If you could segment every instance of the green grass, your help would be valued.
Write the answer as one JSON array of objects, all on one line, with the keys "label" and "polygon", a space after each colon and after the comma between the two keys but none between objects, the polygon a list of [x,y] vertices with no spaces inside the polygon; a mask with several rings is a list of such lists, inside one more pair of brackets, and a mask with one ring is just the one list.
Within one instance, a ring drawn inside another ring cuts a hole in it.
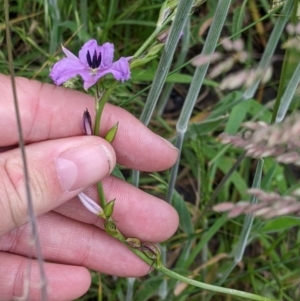
[{"label": "green grass", "polygon": [[[234,134],[242,131],[240,126],[243,122],[253,120],[270,123],[276,119],[277,109],[284,107],[289,114],[299,109],[299,98],[296,75],[299,53],[294,49],[282,50],[281,45],[289,38],[284,28],[287,22],[298,22],[293,15],[295,11],[285,9],[284,13],[268,14],[269,4],[267,0],[231,1],[225,23],[220,25],[220,36],[233,39],[242,38],[248,58],[243,62],[235,62],[233,66],[212,80],[208,75],[214,66],[236,55],[235,51],[226,51],[221,43],[214,24],[215,41],[206,39],[208,33],[205,27],[215,14],[218,0],[209,0],[194,10],[190,17],[189,40],[181,42],[172,59],[167,89],[177,91],[185,100],[189,113],[180,118],[181,108],[168,113],[162,113],[161,104],[167,102],[161,98],[152,116],[142,111],[154,105],[149,102],[145,105],[149,90],[157,96],[161,95],[152,82],[159,81],[161,74],[156,72],[164,63],[159,62],[161,55],[144,66],[134,70],[132,80],[116,89],[111,98],[113,103],[120,104],[127,110],[147,123],[151,129],[178,145],[182,150],[178,170],[174,169],[170,181],[170,172],[135,175],[134,180],[140,188],[159,196],[168,195],[180,216],[180,226],[176,234],[165,243],[167,262],[172,261],[170,268],[183,275],[192,275],[195,280],[241,290],[280,300],[300,300],[300,292],[298,288],[300,281],[299,256],[300,236],[298,219],[294,217],[277,218],[267,221],[257,218],[251,222],[243,217],[231,219],[212,210],[213,205],[226,201],[234,202],[251,199],[246,192],[247,187],[258,184],[263,189],[283,194],[298,181],[287,166],[280,165],[270,157],[261,165],[262,179],[257,183],[253,180],[258,164],[257,159],[243,158],[239,164],[234,165],[243,151],[221,144],[217,138],[220,133],[225,131]],[[49,68],[62,54],[60,50],[61,43],[67,43],[69,48],[76,52],[87,39],[94,38],[100,43],[109,41],[115,44],[117,55],[128,56],[133,55],[154,31],[161,6],[163,1],[157,0],[104,0],[56,1],[31,1],[11,1],[10,12],[13,45],[14,65],[17,75],[49,82]],[[149,275],[133,282],[133,300],[189,300],[242,300],[236,298],[204,291],[192,286],[178,288],[175,279],[166,279],[161,273],[153,272]],[[78,300],[125,300],[131,283],[125,279],[93,273],[93,284],[89,292]],[[252,68],[264,70],[270,65],[274,66],[269,82],[262,84],[257,77],[248,87],[242,86],[230,91],[220,89],[220,83],[232,73]],[[195,69],[189,61],[204,50],[204,54],[218,52],[222,55],[219,62],[197,68],[195,77]],[[0,47],[0,72],[8,75],[7,51],[5,47]],[[0,4],[0,43],[4,46],[5,26],[3,8]],[[245,251],[239,254],[241,262],[234,262],[237,255],[235,247],[239,242],[246,246]],[[242,229],[246,226],[250,230],[246,236]],[[281,95],[289,95],[290,99],[281,99]],[[181,45],[187,46],[183,55]],[[292,78],[294,85],[287,85]],[[99,285],[102,293],[98,294]]]}]

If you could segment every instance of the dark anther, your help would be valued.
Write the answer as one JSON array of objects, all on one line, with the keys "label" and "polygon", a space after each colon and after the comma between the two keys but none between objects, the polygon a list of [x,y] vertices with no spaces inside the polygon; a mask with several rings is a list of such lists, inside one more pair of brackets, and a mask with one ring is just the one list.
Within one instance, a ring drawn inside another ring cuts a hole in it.
[{"label": "dark anther", "polygon": [[100,52],[97,56],[97,53],[95,49],[94,54],[92,59],[89,51],[87,51],[87,61],[89,66],[93,69],[95,69],[99,67],[101,63],[101,54]]}]

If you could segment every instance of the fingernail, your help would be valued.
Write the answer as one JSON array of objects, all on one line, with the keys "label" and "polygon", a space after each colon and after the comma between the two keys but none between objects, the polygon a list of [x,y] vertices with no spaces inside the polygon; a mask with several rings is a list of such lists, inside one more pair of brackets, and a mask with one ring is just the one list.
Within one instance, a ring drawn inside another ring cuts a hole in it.
[{"label": "fingernail", "polygon": [[158,135],[159,138],[164,141],[167,145],[173,149],[177,150],[178,151],[179,151],[177,147],[176,147],[170,142],[164,138]]},{"label": "fingernail", "polygon": [[62,189],[68,192],[89,186],[99,181],[109,174],[113,168],[114,156],[104,145],[89,144],[75,147],[61,153],[56,159],[56,167],[57,173]]}]

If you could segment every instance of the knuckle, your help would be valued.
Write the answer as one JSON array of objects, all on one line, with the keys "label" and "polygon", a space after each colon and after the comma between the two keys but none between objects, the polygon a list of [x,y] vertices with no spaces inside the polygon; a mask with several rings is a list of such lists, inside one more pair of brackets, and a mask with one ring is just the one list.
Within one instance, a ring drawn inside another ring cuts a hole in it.
[{"label": "knuckle", "polygon": [[24,175],[24,171],[22,162],[19,156],[15,155],[13,157],[11,152],[10,156],[0,162],[0,204],[3,216],[6,216],[6,222],[9,224],[13,224],[8,228],[17,227],[24,223],[27,219],[27,198],[28,194],[26,192],[27,187],[30,189],[32,200],[38,198],[39,200],[43,200],[43,191],[41,187],[41,175],[37,175],[37,169],[30,165],[29,181],[27,182]]}]

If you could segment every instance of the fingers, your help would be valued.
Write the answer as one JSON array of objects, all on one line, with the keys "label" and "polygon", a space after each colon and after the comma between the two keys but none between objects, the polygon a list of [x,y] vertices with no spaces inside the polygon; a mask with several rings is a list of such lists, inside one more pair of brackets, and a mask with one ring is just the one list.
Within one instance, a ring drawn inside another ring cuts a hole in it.
[{"label": "fingers", "polygon": [[[148,273],[149,267],[134,255],[123,245],[116,240],[108,236],[103,230],[99,229],[102,225],[101,219],[84,209],[78,199],[74,199],[57,208],[58,213],[51,212],[38,218],[39,230],[43,253],[46,260],[75,265],[81,265],[104,273],[127,277],[132,276],[140,276]],[[116,178],[105,179],[104,188],[117,189],[111,195],[118,195],[113,216],[117,226],[126,237],[137,237],[143,242],[160,242],[172,236],[178,225],[178,216],[176,211],[167,203],[143,192]],[[27,247],[31,239],[28,223],[0,237],[0,250],[27,256]],[[70,218],[61,215],[69,215]]]},{"label": "fingers", "polygon": [[[129,184],[115,177],[109,176],[102,181],[107,201],[108,200],[116,199],[114,209],[113,218],[119,230],[127,237],[136,237],[143,241],[156,242],[160,242],[164,241],[173,235],[177,229],[179,221],[178,214],[174,208],[164,201],[158,198],[140,190]],[[56,212],[85,223],[91,223],[103,229],[103,225],[104,221],[93,214],[86,210],[77,198],[63,204],[59,207],[55,209]],[[88,195],[97,202],[98,201],[96,187],[88,188]]]},{"label": "fingers", "polygon": [[[52,211],[38,218],[40,239],[45,260],[72,265],[84,266],[103,273],[124,277],[139,276],[146,275],[149,271],[149,266],[140,259],[125,246],[115,239],[109,236],[102,230],[94,226],[86,224],[65,217]],[[28,250],[28,246],[31,240],[30,229],[26,224],[1,237],[0,238],[0,247],[2,251],[27,256]]]},{"label": "fingers", "polygon": [[[31,261],[30,274],[30,280],[28,277],[29,259],[18,255],[0,252],[0,295],[2,301],[17,300],[15,299],[37,301],[42,300],[41,291],[42,282],[39,275],[39,270],[38,263],[34,260]],[[88,289],[90,285],[91,279],[89,271],[85,268],[82,267],[50,263],[44,263],[44,267],[46,275],[46,283],[49,300],[63,301],[66,300],[73,300],[84,294]]]},{"label": "fingers", "polygon": [[[29,168],[29,174],[32,197],[35,212],[38,216],[58,206],[76,195],[84,189],[101,180],[111,172],[115,164],[115,154],[111,145],[101,138],[93,136],[81,136],[36,143],[26,146],[27,159]],[[1,209],[0,230],[0,236],[15,227],[27,222],[27,203],[25,189],[23,169],[20,153],[18,149],[14,149],[1,154],[0,161],[0,205]]]},{"label": "fingers", "polygon": [[[94,99],[86,94],[64,88],[29,80],[24,78],[17,78],[17,91],[24,130],[24,135],[27,142],[34,142],[43,140],[82,135],[80,124],[83,112],[87,107],[94,120]],[[119,163],[131,168],[147,171],[155,171],[167,169],[175,163],[178,153],[178,151],[167,142],[152,132],[139,121],[129,113],[122,109],[108,104],[105,107],[101,123],[101,134],[102,136],[119,121],[119,128],[113,145],[116,151],[117,159]],[[16,126],[15,116],[13,104],[12,91],[8,88],[10,85],[10,78],[0,74],[1,109],[0,116],[0,128],[1,138],[0,147],[8,146],[17,144],[18,140],[18,132]]]}]

